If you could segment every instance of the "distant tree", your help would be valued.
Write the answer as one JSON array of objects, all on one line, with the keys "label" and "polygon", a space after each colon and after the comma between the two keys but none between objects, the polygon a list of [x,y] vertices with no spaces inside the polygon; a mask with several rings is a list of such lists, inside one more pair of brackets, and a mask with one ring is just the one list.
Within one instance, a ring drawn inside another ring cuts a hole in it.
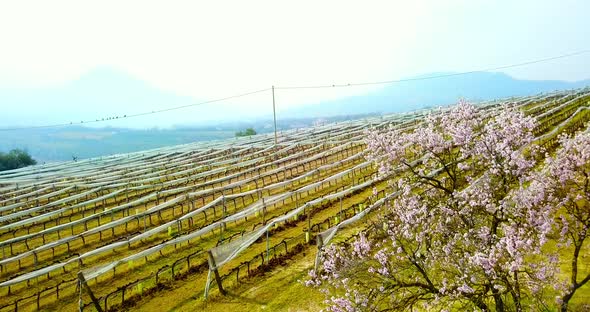
[{"label": "distant tree", "polygon": [[235,136],[237,137],[250,136],[255,135],[258,133],[252,128],[248,128],[243,131],[236,132]]},{"label": "distant tree", "polygon": [[25,151],[20,149],[14,149],[7,153],[0,152],[0,171],[2,171],[20,168],[38,163]]},{"label": "distant tree", "polygon": [[313,121],[313,126],[316,127],[322,126],[327,124],[328,122],[328,120],[324,118],[320,118]]}]

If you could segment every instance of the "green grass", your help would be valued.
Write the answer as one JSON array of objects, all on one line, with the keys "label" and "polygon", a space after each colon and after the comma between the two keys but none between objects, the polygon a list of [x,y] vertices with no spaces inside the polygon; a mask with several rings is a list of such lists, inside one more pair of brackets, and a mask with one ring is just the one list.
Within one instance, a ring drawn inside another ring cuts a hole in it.
[{"label": "green grass", "polygon": [[[549,253],[552,252],[559,251],[559,268],[558,279],[565,281],[569,281],[571,277],[571,259],[573,252],[573,246],[565,247],[558,247],[556,240],[551,240],[545,245],[544,250]],[[570,301],[569,305],[572,311],[583,311],[585,305],[590,304],[590,283],[588,283],[577,290],[575,294]],[[578,262],[578,282],[590,272],[590,241],[586,240],[579,257]],[[546,296],[548,304],[555,304],[555,299],[559,294],[554,290],[548,292]]]},{"label": "green grass", "polygon": [[135,306],[136,310],[157,312],[164,311],[206,311],[210,312],[243,311],[318,311],[322,308],[323,294],[316,290],[304,286],[298,281],[306,279],[308,270],[313,267],[315,259],[315,246],[309,246],[304,252],[295,256],[285,264],[263,275],[248,279],[238,286],[228,289],[228,296],[223,296],[216,292],[206,301],[202,300],[202,292],[195,293],[195,289],[201,289],[201,287],[195,287],[196,277],[191,277],[184,281],[175,281],[171,290],[164,290],[149,298],[145,298]]}]

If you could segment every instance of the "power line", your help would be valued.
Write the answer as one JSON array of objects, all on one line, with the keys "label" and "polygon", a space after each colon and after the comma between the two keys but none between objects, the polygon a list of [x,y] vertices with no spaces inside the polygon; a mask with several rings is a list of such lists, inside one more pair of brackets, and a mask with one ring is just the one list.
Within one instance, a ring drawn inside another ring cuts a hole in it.
[{"label": "power line", "polygon": [[[362,86],[371,85],[390,84],[404,82],[435,79],[471,74],[479,72],[491,71],[529,65],[584,54],[590,52],[588,49],[571,53],[513,64],[495,67],[484,68],[476,70],[424,77],[401,79],[382,81],[366,82],[342,84],[318,85],[274,87],[275,90],[304,89],[339,88],[344,87]],[[75,122],[37,126],[6,128],[0,128],[0,131],[6,131],[36,129],[58,127],[74,125],[79,125],[131,118],[136,117],[155,114],[182,109],[197,106],[213,103],[246,96],[271,90],[273,88],[265,88],[259,90],[206,101],[163,109],[127,115]]]},{"label": "power line", "polygon": [[31,129],[49,128],[56,127],[94,123],[130,118],[161,113],[171,111],[202,105],[213,103],[246,96],[270,90],[270,88],[266,88],[264,89],[258,90],[240,94],[230,96],[202,102],[190,104],[157,110],[127,115],[111,117],[85,121],[56,124],[37,126],[24,127],[6,128],[0,128],[0,131],[26,130]]},{"label": "power line", "polygon": [[432,76],[401,79],[382,81],[354,83],[342,84],[320,85],[295,86],[275,87],[275,89],[280,89],[284,90],[293,89],[311,89],[334,88],[371,85],[388,84],[413,81],[436,79],[441,78],[465,75],[481,72],[492,71],[540,63],[583,54],[590,52],[590,50],[582,50],[576,52],[540,59],[502,66],[485,68],[463,72],[444,74]]}]

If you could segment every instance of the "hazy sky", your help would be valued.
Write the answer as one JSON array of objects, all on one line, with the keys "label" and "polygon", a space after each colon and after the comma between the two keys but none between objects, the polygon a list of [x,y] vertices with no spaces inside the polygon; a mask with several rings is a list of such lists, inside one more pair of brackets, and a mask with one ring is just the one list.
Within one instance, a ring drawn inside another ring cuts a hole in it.
[{"label": "hazy sky", "polygon": [[[323,84],[386,80],[439,71],[462,71],[521,62],[590,48],[589,1],[511,1],[191,1],[53,1],[2,1],[0,5],[0,89],[48,89],[62,86],[97,68],[108,68],[144,81],[161,90],[197,100],[210,99],[277,85]],[[516,78],[575,80],[590,78],[590,53],[570,58],[505,71]],[[284,106],[364,92],[368,89],[313,92],[282,92],[276,97]],[[268,93],[248,100],[254,107],[268,107]],[[49,103],[51,107],[39,107],[40,112],[60,110],[60,103]]]}]

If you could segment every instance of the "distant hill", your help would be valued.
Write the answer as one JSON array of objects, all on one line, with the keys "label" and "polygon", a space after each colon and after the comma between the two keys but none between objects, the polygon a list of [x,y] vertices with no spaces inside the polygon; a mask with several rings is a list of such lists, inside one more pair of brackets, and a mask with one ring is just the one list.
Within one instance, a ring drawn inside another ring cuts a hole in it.
[{"label": "distant hill", "polygon": [[[13,131],[0,131],[0,150],[5,152],[15,148],[25,148],[39,161],[69,160],[73,157],[83,158],[149,149],[164,146],[190,142],[234,137],[235,132],[250,127],[261,133],[274,130],[270,112],[250,118],[244,110],[253,110],[247,106],[242,107],[230,101],[196,109],[179,110],[167,113],[92,125],[108,127],[92,128],[73,126]],[[0,89],[0,127],[20,126],[86,120],[90,118],[106,118],[195,103],[195,99],[156,88],[129,75],[107,68],[101,68],[88,73],[76,80],[61,85],[44,88]],[[369,94],[289,108],[279,113],[278,130],[310,126],[314,124],[358,118],[368,114],[408,111],[429,106],[437,106],[455,103],[460,96],[473,100],[484,100],[512,96],[533,94],[560,89],[571,89],[590,85],[590,80],[575,82],[517,80],[505,74],[481,72],[467,75],[411,81],[387,85]],[[165,125],[166,129],[152,129],[154,124]],[[434,73],[416,78],[440,75],[446,73]],[[232,112],[233,120],[229,120],[228,112]],[[206,118],[211,121],[198,121]]]},{"label": "distant hill", "polygon": [[[453,104],[460,98],[477,101],[532,94],[551,91],[584,87],[590,85],[590,80],[571,82],[548,80],[519,80],[503,73],[478,72],[471,74],[421,80],[407,81],[386,85],[380,90],[361,96],[355,96],[328,102],[324,102],[291,108],[282,114],[294,117],[306,116],[313,117],[338,115],[344,112],[351,114],[402,112],[427,107]],[[454,73],[444,72],[412,77],[417,78],[438,76]]]},{"label": "distant hill", "polygon": [[[130,114],[193,104],[202,100],[160,89],[123,72],[104,66],[91,71],[72,81],[56,86],[24,88],[5,88],[0,85],[0,104],[2,108],[0,116],[0,128],[5,127],[76,122],[83,120],[106,119]],[[445,105],[456,102],[459,97],[476,100],[492,99],[502,97],[532,94],[559,89],[569,89],[590,85],[590,80],[576,82],[519,80],[502,73],[479,72],[473,74],[404,82],[387,85],[377,91],[357,96],[347,97],[332,101],[325,101],[295,106],[283,110],[279,107],[281,118],[329,117],[336,115],[350,115],[406,111],[429,106]],[[269,119],[272,115],[265,105],[263,109],[239,104],[234,101],[228,101],[205,106],[130,119],[123,121],[109,121],[101,126],[143,128],[180,126],[199,127],[206,125],[213,125],[226,121],[257,121],[261,118]],[[410,78],[430,77],[449,73],[433,73]]]},{"label": "distant hill", "polygon": [[[0,103],[2,107],[2,114],[0,114],[0,123],[2,127],[9,126],[28,126],[32,124],[49,124],[75,122],[83,120],[119,117],[128,114],[148,111],[194,103],[195,99],[185,96],[181,96],[154,87],[143,81],[119,71],[107,67],[95,69],[81,76],[77,79],[58,85],[43,87],[19,88],[4,88],[0,85]],[[151,118],[147,118],[132,120],[140,126],[151,127],[156,123]]]},{"label": "distant hill", "polygon": [[[190,107],[185,109],[167,111],[159,114],[121,120],[116,117],[167,109],[182,106],[186,106],[212,99],[188,96],[160,88],[124,72],[108,67],[101,67],[92,70],[73,80],[64,83],[42,87],[36,86],[10,88],[0,85],[0,128],[23,127],[34,125],[78,123],[85,121],[108,120],[103,123],[89,126],[103,126],[137,128],[143,129],[156,127],[168,128],[180,125],[195,127],[214,124],[220,121],[233,120],[253,119],[261,115],[270,116],[272,112],[268,110],[269,106],[265,104],[263,110],[244,105],[236,100],[219,102],[209,105]],[[195,84],[195,92],[199,93],[199,86]],[[230,89],[226,92],[240,93]],[[264,99],[269,99],[270,91]]]}]

